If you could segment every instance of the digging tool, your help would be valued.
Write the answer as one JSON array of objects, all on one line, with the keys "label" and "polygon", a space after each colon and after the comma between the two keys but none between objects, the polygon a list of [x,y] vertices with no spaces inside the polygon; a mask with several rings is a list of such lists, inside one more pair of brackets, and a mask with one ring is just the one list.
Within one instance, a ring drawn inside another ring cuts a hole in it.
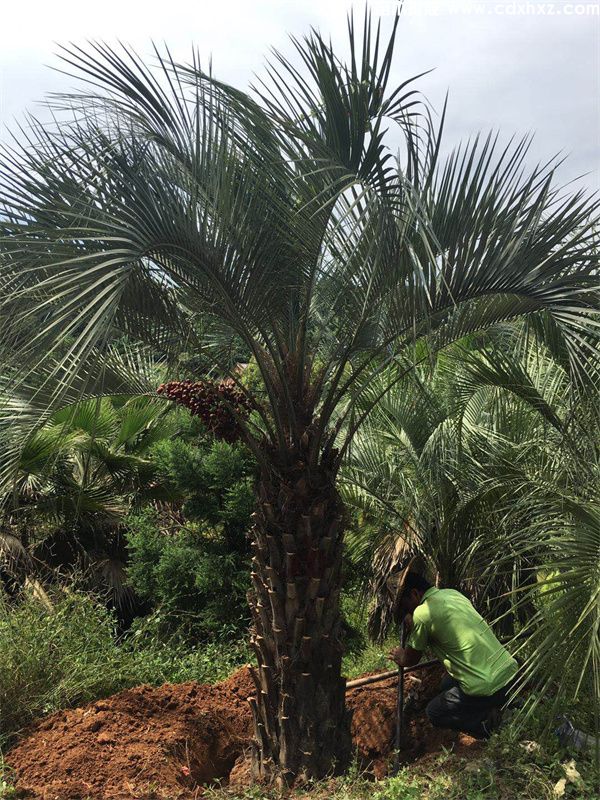
[{"label": "digging tool", "polygon": [[[398,772],[400,764],[400,751],[404,730],[404,676],[405,668],[402,666],[398,666],[398,687],[397,698],[396,721],[395,757],[392,775]],[[407,633],[407,628],[403,620],[401,632],[401,641],[403,649],[406,645]]]}]

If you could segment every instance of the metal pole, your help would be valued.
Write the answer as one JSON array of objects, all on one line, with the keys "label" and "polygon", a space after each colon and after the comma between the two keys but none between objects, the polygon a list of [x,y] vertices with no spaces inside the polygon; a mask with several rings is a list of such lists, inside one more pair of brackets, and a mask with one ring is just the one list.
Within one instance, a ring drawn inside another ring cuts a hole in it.
[{"label": "metal pole", "polygon": [[[347,691],[358,687],[375,683],[390,679],[398,676],[398,670],[396,669],[365,677],[355,679],[347,682],[346,687]],[[432,666],[440,664],[439,659],[431,659],[417,664],[411,667],[404,667],[404,676],[408,673]]]},{"label": "metal pole", "polygon": [[[404,723],[404,667],[399,665],[398,672],[397,712],[396,727],[395,752],[395,759],[394,763],[393,774],[398,772],[400,760],[400,749],[402,738]],[[407,631],[403,620],[401,632],[401,640],[403,649],[406,645]]]}]

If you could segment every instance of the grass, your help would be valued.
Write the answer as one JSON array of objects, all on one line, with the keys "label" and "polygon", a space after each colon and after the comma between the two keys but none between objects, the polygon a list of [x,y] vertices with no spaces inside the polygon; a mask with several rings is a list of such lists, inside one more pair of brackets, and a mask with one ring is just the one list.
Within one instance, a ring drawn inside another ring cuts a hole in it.
[{"label": "grass", "polygon": [[366,634],[367,622],[367,606],[358,588],[351,585],[341,596],[341,605],[343,616],[353,632],[352,636],[345,642],[346,650],[342,666],[342,673],[349,679],[368,673],[395,669],[395,664],[387,658],[387,652],[399,644],[397,637],[390,636],[389,640],[379,645],[372,644],[368,639]]},{"label": "grass", "polygon": [[[574,761],[540,745],[538,749],[530,749],[506,733],[493,738],[481,757],[467,760],[447,751],[403,768],[396,776],[377,781],[370,780],[354,766],[344,777],[316,783],[305,788],[290,792],[289,798],[317,800],[556,800],[561,797],[565,800],[590,800],[595,797],[590,762]],[[255,786],[243,790],[209,789],[205,796],[211,800],[277,800],[282,796],[278,792]]]},{"label": "grass", "polygon": [[366,673],[390,670],[395,669],[395,664],[388,659],[386,653],[395,645],[391,642],[381,646],[369,644],[360,652],[351,653],[344,657],[342,668],[343,674],[351,679]]},{"label": "grass", "polygon": [[0,800],[13,800],[15,797],[15,791],[13,787],[12,774],[11,772],[5,763],[1,751],[0,753]]}]

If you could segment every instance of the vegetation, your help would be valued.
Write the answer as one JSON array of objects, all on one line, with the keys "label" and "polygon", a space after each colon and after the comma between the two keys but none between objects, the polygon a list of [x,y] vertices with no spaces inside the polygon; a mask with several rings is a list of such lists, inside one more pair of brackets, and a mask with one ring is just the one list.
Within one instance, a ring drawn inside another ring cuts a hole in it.
[{"label": "vegetation", "polygon": [[[470,760],[446,752],[424,763],[404,768],[395,776],[374,783],[352,766],[344,778],[312,784],[309,790],[302,789],[290,794],[291,798],[312,798],[316,800],[406,800],[531,800],[553,800],[561,796],[569,800],[586,800],[593,795],[593,781],[589,762],[584,759],[576,762],[566,757],[550,745],[546,746],[534,741],[519,742],[506,733],[490,743],[485,758]],[[277,793],[251,788],[245,791],[230,789],[213,789],[208,791],[209,800],[275,800]]]},{"label": "vegetation", "polygon": [[[519,635],[513,650],[527,662],[522,679],[539,687],[531,697],[532,704],[552,687],[555,700],[600,695],[600,641],[598,637],[598,552],[600,533],[595,499],[599,492],[598,441],[594,418],[597,395],[582,396],[571,383],[560,352],[553,354],[544,342],[545,330],[524,331],[524,324],[499,327],[477,340],[466,339],[401,378],[370,415],[355,443],[345,471],[346,499],[366,514],[373,524],[351,532],[350,547],[355,554],[377,552],[371,590],[380,599],[371,611],[371,633],[381,638],[390,628],[390,611],[384,584],[389,571],[416,549],[425,555],[442,585],[465,592],[506,637]],[[558,652],[551,644],[559,632],[565,649]],[[589,359],[589,375],[598,369],[598,360]],[[376,382],[370,391],[380,391]]]},{"label": "vegetation", "polygon": [[249,624],[246,594],[249,587],[249,545],[247,537],[253,503],[251,480],[254,463],[240,446],[214,441],[202,447],[180,440],[162,442],[154,450],[159,478],[167,486],[173,486],[185,500],[177,517],[149,508],[127,519],[127,538],[129,550],[128,580],[135,593],[150,605],[158,605],[166,631],[202,640],[217,635],[222,638],[226,633],[244,636]]},{"label": "vegetation", "polygon": [[[31,576],[29,557],[50,564],[56,547],[41,555],[30,545],[67,540],[71,571],[111,563],[112,605],[118,606],[116,583],[156,613],[117,645],[110,616],[69,597],[39,623],[59,628],[55,695],[36,683],[42,660],[35,645],[0,658],[23,658],[31,671],[31,690],[10,727],[44,708],[110,689],[101,669],[95,678],[64,676],[66,659],[84,651],[86,638],[72,628],[71,601],[94,621],[93,651],[114,659],[116,680],[138,679],[148,662],[160,674],[160,654],[199,634],[209,642],[218,626],[236,634],[244,624],[241,600],[250,574],[251,642],[263,691],[254,703],[256,771],[281,785],[317,779],[346,768],[351,756],[349,721],[344,702],[342,575],[371,574],[370,557],[377,548],[379,576],[408,551],[424,551],[446,584],[459,586],[504,618],[509,633],[525,634],[524,652],[540,695],[576,678],[574,690],[600,695],[597,318],[600,295],[596,202],[554,187],[554,164],[528,169],[526,140],[502,147],[491,134],[441,155],[444,113],[437,128],[410,78],[397,87],[388,85],[398,18],[386,43],[366,15],[360,43],[351,17],[346,61],[316,32],[294,42],[294,57],[275,53],[264,78],[250,94],[221,83],[198,66],[178,66],[165,51],[152,71],[130,50],[98,45],[63,50],[65,61],[83,83],[73,95],[54,102],[61,124],[32,123],[27,139],[0,156],[0,279],[6,289],[0,301],[0,490],[6,511],[3,579],[13,599],[3,612],[2,635],[26,641],[34,602],[21,596]],[[403,776],[383,789],[392,797],[414,792]],[[571,649],[566,658],[548,646],[559,630]],[[402,140],[395,159],[385,136],[392,125]],[[344,561],[344,532],[351,525],[349,560]],[[225,617],[219,612],[225,594],[234,597]],[[196,416],[188,423],[170,399]],[[391,528],[394,548],[380,549]]]},{"label": "vegetation", "polygon": [[164,496],[163,487],[157,485],[155,468],[150,457],[151,448],[156,441],[174,434],[173,420],[166,415],[164,407],[154,398],[105,397],[82,402],[57,410],[23,441],[11,491],[5,494],[5,525],[0,537],[0,545],[12,558],[6,560],[4,579],[19,586],[26,574],[36,573],[39,578],[49,578],[48,569],[60,567],[64,573],[85,572],[110,593],[112,603],[123,613],[132,599],[124,584],[124,547],[122,519],[133,503],[147,502]]}]

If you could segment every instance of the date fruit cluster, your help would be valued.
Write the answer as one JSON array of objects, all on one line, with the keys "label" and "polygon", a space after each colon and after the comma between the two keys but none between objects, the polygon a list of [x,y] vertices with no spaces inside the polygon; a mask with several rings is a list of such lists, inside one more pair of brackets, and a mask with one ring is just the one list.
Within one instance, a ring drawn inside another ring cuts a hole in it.
[{"label": "date fruit cluster", "polygon": [[208,380],[198,381],[170,381],[160,385],[156,391],[179,405],[186,407],[192,415],[198,416],[209,431],[216,437],[231,443],[238,440],[241,434],[240,420],[247,418],[250,408],[250,404],[247,398],[231,378],[215,381]]}]

